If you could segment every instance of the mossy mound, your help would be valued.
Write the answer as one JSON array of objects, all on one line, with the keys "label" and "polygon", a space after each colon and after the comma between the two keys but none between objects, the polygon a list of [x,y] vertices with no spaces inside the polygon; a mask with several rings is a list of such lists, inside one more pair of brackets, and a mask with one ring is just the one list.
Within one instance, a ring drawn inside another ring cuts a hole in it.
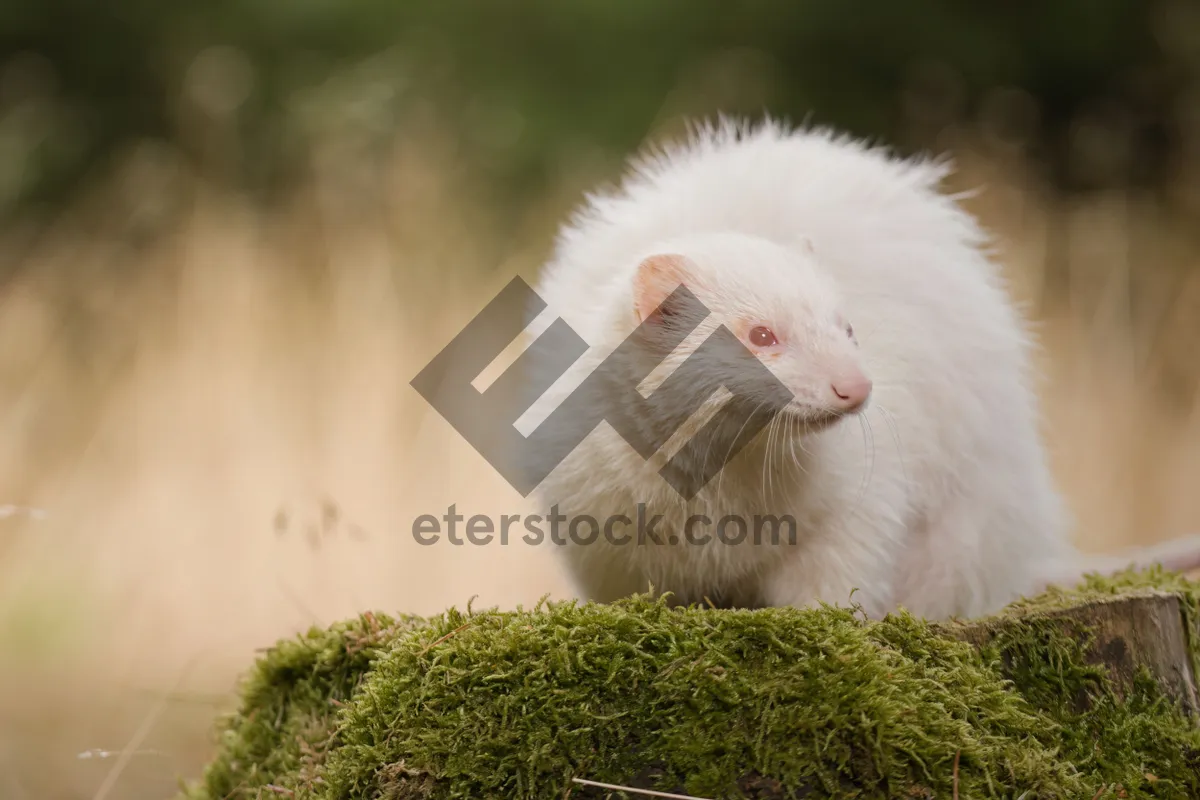
[{"label": "mossy mound", "polygon": [[1011,607],[978,648],[962,640],[955,623],[935,626],[902,613],[874,622],[844,608],[752,610],[672,609],[660,601],[638,597],[611,605],[556,603],[516,612],[453,610],[429,619],[371,615],[280,643],[260,659],[245,685],[241,709],[223,723],[219,752],[200,783],[184,790],[190,800],[250,798],[552,798],[604,796],[572,780],[644,786],[702,797],[908,798],[1003,798],[1200,798],[1200,729],[1145,671],[1118,692],[1103,666],[1088,662],[1088,630],[1043,624],[1044,610],[1151,587],[1179,593],[1194,624],[1200,585],[1153,570],[1089,582],[1076,592],[1058,592]]}]

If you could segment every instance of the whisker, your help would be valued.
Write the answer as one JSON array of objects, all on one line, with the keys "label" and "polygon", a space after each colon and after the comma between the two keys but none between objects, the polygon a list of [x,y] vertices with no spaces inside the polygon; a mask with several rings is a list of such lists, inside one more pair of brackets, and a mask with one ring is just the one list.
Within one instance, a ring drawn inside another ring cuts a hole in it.
[{"label": "whisker", "polygon": [[772,460],[772,447],[773,437],[778,416],[772,418],[768,425],[766,445],[763,452],[763,476],[760,487],[763,491],[763,502],[765,506],[770,493],[767,488],[767,481],[771,471]]},{"label": "whisker", "polygon": [[863,439],[865,461],[863,479],[860,485],[859,497],[857,502],[861,503],[865,498],[869,490],[870,481],[873,476],[875,457],[875,447],[873,430],[865,414],[860,414],[858,418]]},{"label": "whisker", "polygon": [[[794,421],[799,430],[793,439],[793,454],[794,460],[800,471],[800,475],[807,475],[808,473],[803,456],[811,456],[805,445],[804,437],[808,435],[808,426],[807,421],[803,418],[796,418]],[[798,446],[802,455],[796,455],[794,447]]]},{"label": "whisker", "polygon": [[788,437],[787,435],[789,454],[793,465],[802,468],[799,459],[796,454],[795,449],[797,436],[793,429],[798,421],[793,417],[789,417],[787,425],[788,427]]},{"label": "whisker", "polygon": [[911,480],[907,470],[907,465],[904,456],[904,449],[899,435],[898,426],[891,412],[881,406],[877,407],[889,428],[896,445],[899,460],[906,483]]},{"label": "whisker", "polygon": [[731,441],[725,457],[725,462],[722,466],[718,479],[718,484],[716,496],[719,505],[722,494],[722,485],[725,472],[724,468],[730,459],[734,448],[741,435],[749,421],[755,417],[760,409],[765,405],[766,401],[761,401],[747,417]]}]

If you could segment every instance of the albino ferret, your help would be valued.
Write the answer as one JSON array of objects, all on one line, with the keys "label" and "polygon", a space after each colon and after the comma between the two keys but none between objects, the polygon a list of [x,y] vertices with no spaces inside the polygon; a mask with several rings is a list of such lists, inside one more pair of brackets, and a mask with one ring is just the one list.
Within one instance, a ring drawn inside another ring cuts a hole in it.
[{"label": "albino ferret", "polygon": [[[927,618],[983,615],[1054,583],[1071,583],[1085,572],[1158,562],[1175,571],[1200,567],[1200,540],[1193,538],[1109,558],[1086,558],[1071,545],[1070,518],[1054,485],[1040,433],[1029,330],[1008,296],[977,222],[938,187],[950,168],[942,161],[902,160],[826,130],[794,130],[770,121],[754,127],[726,122],[698,129],[686,143],[642,157],[624,183],[609,193],[597,194],[565,225],[536,288],[552,316],[562,318],[590,347],[571,372],[586,375],[638,328],[650,351],[656,334],[670,339],[673,324],[693,330],[641,387],[645,397],[722,325],[779,381],[757,381],[734,354],[709,353],[691,387],[701,411],[688,419],[672,442],[701,434],[703,422],[731,393],[774,411],[773,421],[688,500],[660,472],[672,447],[646,459],[610,425],[602,422],[537,488],[539,505],[572,519],[659,518],[650,536],[570,536],[559,549],[582,598],[605,602],[652,587],[682,602],[761,606],[858,603],[872,617],[902,606]],[[610,418],[622,414],[637,427],[676,426],[670,403],[649,407],[616,390],[592,398]],[[795,521],[794,536],[716,535],[713,527],[685,529],[699,514],[711,521],[733,515],[745,526],[768,515]],[[680,462],[686,466],[731,447],[738,434],[717,430]],[[552,409],[575,389],[569,379],[553,382],[539,404]],[[681,284],[703,308],[672,306]],[[782,400],[767,388],[781,383],[789,391]]]}]

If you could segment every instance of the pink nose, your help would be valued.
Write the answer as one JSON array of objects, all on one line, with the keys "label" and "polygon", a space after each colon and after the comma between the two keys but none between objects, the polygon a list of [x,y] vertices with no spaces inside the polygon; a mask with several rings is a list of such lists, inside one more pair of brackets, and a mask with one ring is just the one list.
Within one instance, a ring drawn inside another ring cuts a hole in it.
[{"label": "pink nose", "polygon": [[832,381],[831,386],[835,400],[834,406],[841,411],[850,412],[860,409],[867,401],[871,394],[873,385],[870,379],[860,374],[836,378]]}]

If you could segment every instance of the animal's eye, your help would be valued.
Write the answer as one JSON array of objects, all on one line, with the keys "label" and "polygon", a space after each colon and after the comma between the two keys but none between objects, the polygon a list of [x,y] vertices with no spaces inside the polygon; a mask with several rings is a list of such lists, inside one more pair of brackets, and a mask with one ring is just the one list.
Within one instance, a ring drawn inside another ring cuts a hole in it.
[{"label": "animal's eye", "polygon": [[756,326],[749,333],[749,339],[752,344],[758,347],[768,347],[777,344],[777,339],[774,333],[768,328],[761,326]]},{"label": "animal's eye", "polygon": [[854,339],[854,331],[852,326],[847,322],[846,328],[846,332],[849,338]]}]

